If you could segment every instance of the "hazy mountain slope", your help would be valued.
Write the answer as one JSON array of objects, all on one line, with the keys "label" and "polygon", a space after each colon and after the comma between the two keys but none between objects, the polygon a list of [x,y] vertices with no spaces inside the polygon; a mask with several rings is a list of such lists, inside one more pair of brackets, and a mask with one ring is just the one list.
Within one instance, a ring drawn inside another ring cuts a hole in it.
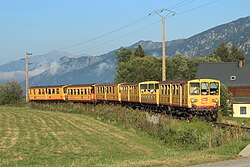
[{"label": "hazy mountain slope", "polygon": [[[208,30],[198,34],[186,39],[174,40],[175,41],[166,42],[166,51],[168,56],[172,56],[179,53],[191,57],[203,57],[207,55],[213,51],[219,44],[224,43],[234,44],[237,45],[245,51],[246,57],[250,58],[250,16],[242,18],[232,22],[217,26]],[[162,51],[161,50],[161,42],[141,41],[131,46],[134,48],[140,44],[147,54],[149,53],[160,56]]]}]

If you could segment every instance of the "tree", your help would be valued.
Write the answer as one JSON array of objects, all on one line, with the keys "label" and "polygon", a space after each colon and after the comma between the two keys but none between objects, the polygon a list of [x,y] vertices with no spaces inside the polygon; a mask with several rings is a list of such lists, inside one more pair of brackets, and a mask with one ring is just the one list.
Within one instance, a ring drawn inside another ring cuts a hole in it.
[{"label": "tree", "polygon": [[220,109],[223,116],[228,116],[232,114],[232,106],[233,96],[231,92],[230,94],[230,92],[225,85],[221,84],[220,91],[220,101],[221,109]]},{"label": "tree", "polygon": [[17,103],[22,101],[23,100],[22,95],[23,91],[21,85],[18,83],[14,81],[7,81],[5,84],[1,85],[0,86],[0,105],[11,104]]},{"label": "tree", "polygon": [[244,59],[244,55],[245,55],[243,50],[238,47],[239,46],[234,45],[231,47],[230,54],[230,58],[235,61],[242,60]]},{"label": "tree", "polygon": [[160,80],[161,78],[161,63],[160,59],[157,58],[152,56],[146,56],[144,57],[134,57],[127,62],[121,62],[118,66],[116,74],[115,81],[116,82],[120,83],[121,82],[129,82],[133,83],[136,82],[140,82],[150,80]]},{"label": "tree", "polygon": [[171,59],[167,59],[167,80],[184,80],[191,79],[195,78],[199,63],[204,62],[217,62],[221,60],[212,57],[206,58],[192,58],[178,54],[178,55],[173,56]]},{"label": "tree", "polygon": [[241,49],[236,45],[228,45],[224,43],[223,43],[219,45],[213,52],[209,57],[219,58],[221,61],[226,62],[231,62],[238,61],[242,59],[244,59],[244,53],[242,49]]},{"label": "tree", "polygon": [[145,55],[145,54],[141,46],[142,45],[138,45],[138,46],[135,51],[134,54],[136,57],[144,57]]},{"label": "tree", "polygon": [[126,62],[129,61],[133,54],[131,50],[131,49],[125,47],[121,47],[118,51],[117,50],[115,54],[118,61],[118,64],[122,62]]}]

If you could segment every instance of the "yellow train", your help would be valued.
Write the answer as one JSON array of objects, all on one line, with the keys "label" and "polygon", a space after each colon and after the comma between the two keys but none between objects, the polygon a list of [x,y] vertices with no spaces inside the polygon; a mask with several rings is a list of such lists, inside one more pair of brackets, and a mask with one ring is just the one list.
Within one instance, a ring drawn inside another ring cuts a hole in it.
[{"label": "yellow train", "polygon": [[168,114],[186,116],[191,117],[196,115],[205,116],[210,119],[215,120],[217,119],[217,112],[220,107],[220,81],[212,79],[192,79],[194,80],[180,81],[167,81],[163,82],[155,81],[148,81],[137,83],[101,84],[77,85],[66,85],[42,87],[32,87],[28,89],[29,101],[67,101],[72,102],[95,103],[116,103],[130,106],[134,108],[149,110],[157,112],[164,112]]}]

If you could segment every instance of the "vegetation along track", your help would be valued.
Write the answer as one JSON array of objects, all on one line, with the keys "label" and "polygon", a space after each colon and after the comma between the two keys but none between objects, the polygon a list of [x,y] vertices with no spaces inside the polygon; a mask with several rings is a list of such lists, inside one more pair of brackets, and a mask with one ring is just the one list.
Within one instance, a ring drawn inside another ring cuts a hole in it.
[{"label": "vegetation along track", "polygon": [[232,124],[224,123],[213,122],[213,125],[223,128],[238,128],[242,129],[247,132],[250,133],[250,127],[247,127],[243,125],[241,126]]},{"label": "vegetation along track", "polygon": [[205,151],[190,150],[168,146],[149,136],[138,132],[132,129],[123,129],[82,114],[77,114],[48,111],[42,111],[28,108],[8,107],[0,106],[0,166],[110,166],[108,165],[117,166],[186,166],[205,162],[231,158],[235,155],[229,155],[217,154],[215,150],[209,152]]}]

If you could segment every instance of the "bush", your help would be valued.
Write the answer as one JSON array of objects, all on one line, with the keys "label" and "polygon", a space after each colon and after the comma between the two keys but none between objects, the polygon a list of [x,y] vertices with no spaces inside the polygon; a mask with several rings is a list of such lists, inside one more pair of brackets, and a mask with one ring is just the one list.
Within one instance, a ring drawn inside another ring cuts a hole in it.
[{"label": "bush", "polygon": [[221,89],[220,87],[221,95],[220,101],[221,105],[221,110],[220,110],[222,115],[225,116],[233,115],[232,114],[232,106],[233,96],[229,91],[225,85],[221,84]]},{"label": "bush", "polygon": [[0,105],[12,104],[21,103],[23,100],[23,91],[20,84],[14,81],[7,81],[7,82],[1,85],[0,86]]}]

